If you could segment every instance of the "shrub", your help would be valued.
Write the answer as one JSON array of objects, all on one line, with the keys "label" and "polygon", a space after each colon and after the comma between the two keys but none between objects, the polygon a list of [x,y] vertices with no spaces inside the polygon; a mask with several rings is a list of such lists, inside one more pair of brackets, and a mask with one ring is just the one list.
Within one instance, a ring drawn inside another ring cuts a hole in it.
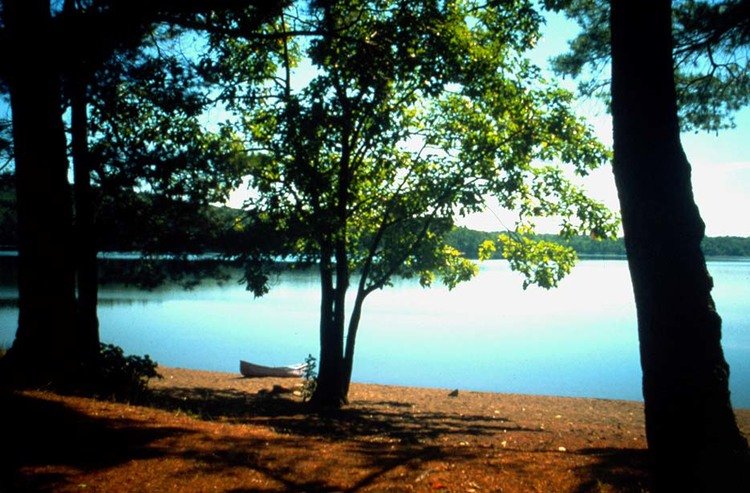
[{"label": "shrub", "polygon": [[97,362],[94,369],[93,380],[94,385],[93,392],[99,397],[131,402],[139,401],[146,395],[148,382],[151,378],[162,378],[156,370],[157,364],[147,355],[142,356],[130,355],[126,356],[120,347],[109,344],[101,344]]},{"label": "shrub", "polygon": [[302,401],[308,401],[312,396],[316,388],[317,384],[316,358],[309,353],[305,361],[305,365],[303,374]]}]

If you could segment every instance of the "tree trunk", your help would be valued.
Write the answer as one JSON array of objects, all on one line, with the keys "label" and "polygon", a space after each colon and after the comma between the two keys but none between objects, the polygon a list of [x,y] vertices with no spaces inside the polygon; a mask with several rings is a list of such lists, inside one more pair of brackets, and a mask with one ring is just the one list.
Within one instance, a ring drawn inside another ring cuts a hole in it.
[{"label": "tree trunk", "polygon": [[[332,277],[330,263],[331,255],[335,257],[335,290],[330,282],[323,286],[323,298],[326,298],[325,290],[330,290],[329,301],[323,310],[331,310],[325,320],[321,309],[321,365],[316,390],[311,400],[315,404],[326,407],[337,408],[347,403],[348,383],[345,377],[344,342],[344,330],[346,319],[346,295],[349,285],[350,274],[349,270],[346,239],[349,214],[348,209],[351,177],[350,162],[351,151],[350,140],[352,125],[348,99],[335,75],[336,90],[343,112],[342,122],[341,155],[338,165],[338,180],[336,194],[336,226],[332,241],[321,248],[321,274],[323,278],[323,265],[326,265],[328,279]],[[336,26],[328,5],[325,10],[326,24],[332,33]],[[323,358],[324,350],[329,361],[325,375]],[[328,327],[324,327],[325,321],[329,321]],[[324,344],[331,346],[324,348]]]},{"label": "tree trunk", "polygon": [[331,249],[322,247],[320,265],[321,289],[320,332],[320,350],[319,371],[316,388],[310,401],[313,406],[323,408],[339,408],[344,402],[342,394],[343,350],[343,325],[338,324],[335,317],[337,295],[333,280],[333,270],[331,264]]},{"label": "tree trunk", "polygon": [[6,26],[14,51],[4,56],[10,56],[10,69],[7,80],[11,101],[17,187],[19,251],[19,318],[17,334],[10,352],[9,366],[14,376],[28,383],[41,383],[69,378],[77,368],[79,342],[75,336],[75,301],[74,268],[71,249],[72,229],[72,207],[67,174],[66,142],[61,112],[59,71],[48,47],[56,42],[52,31],[49,0],[6,0],[3,5]]},{"label": "tree trunk", "polygon": [[100,340],[99,335],[99,324],[97,314],[98,286],[98,274],[96,236],[94,228],[94,201],[91,184],[91,158],[88,148],[88,127],[85,74],[72,74],[68,85],[71,109],[72,154],[74,167],[75,235],[77,277],[78,311],[78,323],[79,337],[82,343],[82,352],[86,360],[93,361],[99,351]]},{"label": "tree trunk", "polygon": [[355,350],[357,332],[361,318],[362,308],[365,297],[365,292],[360,288],[357,294],[352,311],[347,333],[344,357],[344,364],[342,381],[343,387],[343,393],[345,397],[348,396],[350,386],[353,367],[354,350]]},{"label": "tree trunk", "polygon": [[669,0],[612,0],[611,5],[612,58],[612,109],[614,121],[614,171],[621,207],[625,239],[637,310],[648,444],[654,463],[655,485],[658,490],[683,491],[734,491],[733,486],[747,480],[749,468],[741,469],[741,461],[747,461],[747,444],[737,427],[731,406],[728,385],[729,371],[721,346],[721,321],[711,297],[712,284],[701,249],[704,226],[693,198],[690,167],[680,142],[673,72],[671,29],[671,6]]}]

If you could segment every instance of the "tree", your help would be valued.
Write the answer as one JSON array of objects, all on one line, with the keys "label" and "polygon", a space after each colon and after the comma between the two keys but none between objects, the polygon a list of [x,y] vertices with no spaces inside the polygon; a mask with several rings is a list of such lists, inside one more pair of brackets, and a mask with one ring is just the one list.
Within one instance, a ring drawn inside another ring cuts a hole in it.
[{"label": "tree", "polygon": [[[19,286],[19,325],[15,341],[3,363],[12,378],[41,383],[70,381],[81,375],[81,365],[91,360],[93,351],[98,349],[96,330],[94,249],[89,245],[91,220],[89,194],[90,157],[86,151],[86,78],[118,48],[137,45],[153,24],[167,16],[191,19],[211,10],[247,8],[261,21],[273,15],[284,2],[260,2],[233,0],[210,0],[186,2],[167,0],[151,1],[93,0],[89,2],[66,2],[61,12],[47,0],[5,0],[1,6],[0,48],[9,55],[0,62],[0,74],[7,86],[12,108],[13,146],[18,210]],[[80,243],[74,243],[73,208],[67,177],[66,139],[62,116],[63,80],[66,76],[73,106],[74,152],[76,159],[77,232],[82,234]],[[78,306],[77,293],[82,297],[81,324],[76,316]],[[76,261],[75,246],[83,252]],[[76,272],[81,282],[76,292]]]},{"label": "tree", "polygon": [[637,308],[648,446],[655,464],[655,487],[665,491],[748,491],[750,472],[747,443],[738,430],[731,407],[728,386],[729,370],[721,348],[721,321],[711,296],[712,284],[700,246],[705,228],[693,198],[689,164],[680,143],[677,105],[672,54],[670,1],[666,0],[656,2],[613,0],[611,4],[612,108],[614,127],[614,172],[621,205],[624,234]]},{"label": "tree", "polygon": [[[235,150],[240,145],[225,128],[211,129],[205,114],[215,105],[210,94],[212,87],[197,71],[194,60],[184,53],[183,45],[195,44],[195,34],[170,26],[158,29],[136,49],[120,51],[96,73],[89,87],[90,131],[89,151],[96,165],[92,170],[91,178],[99,195],[98,202],[108,213],[99,226],[109,230],[108,237],[118,236],[128,249],[145,253],[193,254],[202,252],[206,242],[190,241],[190,233],[198,233],[177,215],[196,219],[212,205],[226,202],[229,193],[238,187],[245,173],[245,160],[237,159]],[[129,239],[115,232],[117,218],[113,212],[139,218],[142,223],[128,230]]]},{"label": "tree", "polygon": [[[750,102],[750,60],[744,51],[750,42],[750,2],[746,0],[707,1],[703,0],[679,0],[674,2],[672,19],[673,53],[679,119],[682,131],[697,130],[716,131],[733,126],[733,114]],[[569,52],[553,58],[553,66],[558,73],[583,79],[579,86],[581,94],[609,99],[609,80],[605,75],[610,59],[609,1],[603,0],[546,0],[546,5],[554,10],[561,10],[581,26],[582,32],[570,42]]]},{"label": "tree", "polygon": [[22,373],[39,375],[46,380],[56,373],[66,375],[73,371],[73,363],[80,360],[79,348],[84,347],[67,329],[75,326],[75,283],[71,240],[72,207],[67,180],[66,142],[60,110],[62,106],[58,63],[49,47],[56,43],[49,3],[42,0],[10,1],[3,2],[3,17],[5,41],[16,49],[4,51],[8,56],[4,78],[8,86],[13,116],[13,140],[18,214],[19,266],[19,326],[12,350],[7,354],[23,364]]},{"label": "tree", "polygon": [[[98,285],[97,255],[95,231],[94,202],[91,183],[92,162],[88,147],[89,139],[87,108],[87,88],[93,73],[92,61],[85,57],[80,57],[65,68],[65,91],[68,97],[70,109],[70,129],[71,153],[74,177],[73,183],[74,221],[74,266],[76,274],[77,309],[75,326],[78,332],[76,339],[82,346],[80,350],[87,365],[98,355],[100,343],[99,324],[97,313]],[[63,14],[70,17],[76,15],[77,9],[75,0],[66,0],[63,9]]]},{"label": "tree", "polygon": [[[224,102],[234,113],[237,133],[247,137],[247,154],[252,163],[245,226],[248,239],[241,256],[248,262],[248,285],[259,294],[265,293],[269,265],[280,257],[299,263],[316,263],[321,280],[320,371],[312,403],[335,408],[346,402],[363,304],[368,295],[389,285],[394,276],[417,277],[425,287],[439,278],[450,287],[473,276],[477,268],[444,241],[453,226],[453,216],[481,209],[485,194],[495,194],[504,205],[520,210],[519,231],[531,231],[534,216],[563,215],[562,231],[568,235],[580,231],[603,236],[613,229],[609,212],[576,189],[553,160],[569,163],[581,175],[605,161],[609,155],[569,109],[570,94],[539,82],[540,72],[520,55],[537,37],[540,18],[527,2],[492,4],[471,1],[443,2],[424,0],[417,2],[314,2],[308,10],[291,8],[267,34],[278,41],[274,52],[248,51],[242,42],[216,43],[205,69],[229,75]],[[554,283],[555,260],[569,267],[570,252],[551,244],[528,242],[516,235],[506,235],[517,256],[535,254],[542,264],[532,275]],[[263,66],[271,78],[265,85],[247,84],[243,74],[256,72]]]}]

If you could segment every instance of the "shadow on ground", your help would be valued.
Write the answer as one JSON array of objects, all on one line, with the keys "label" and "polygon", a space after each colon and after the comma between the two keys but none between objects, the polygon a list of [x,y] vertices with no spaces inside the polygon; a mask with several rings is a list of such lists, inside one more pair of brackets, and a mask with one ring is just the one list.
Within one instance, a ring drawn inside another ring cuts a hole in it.
[{"label": "shadow on ground", "polygon": [[[269,393],[251,394],[233,390],[219,391],[196,388],[192,389],[160,389],[154,392],[151,406],[195,415],[204,419],[270,426],[280,434],[271,438],[251,433],[242,435],[217,435],[169,425],[168,416],[157,427],[111,413],[108,418],[79,412],[61,402],[23,394],[0,394],[0,405],[7,425],[3,443],[13,455],[0,463],[0,491],[56,491],[63,487],[71,488],[82,474],[95,482],[98,472],[110,482],[119,465],[125,475],[133,472],[127,465],[139,460],[158,459],[159,464],[179,460],[190,464],[189,473],[161,470],[149,474],[164,476],[165,485],[184,484],[187,490],[197,491],[233,478],[234,486],[218,489],[237,492],[263,491],[357,491],[369,488],[375,490],[407,480],[418,489],[434,489],[428,478],[436,463],[457,464],[480,474],[533,475],[537,458],[549,457],[550,452],[504,449],[500,452],[514,459],[489,467],[487,448],[454,446],[466,436],[484,437],[489,444],[501,433],[544,434],[543,430],[524,428],[504,418],[490,420],[482,416],[415,412],[410,406],[395,402],[370,402],[335,411],[310,413],[300,401]],[[645,475],[645,456],[642,450],[587,449],[576,452],[588,459],[573,472],[582,478],[577,492],[614,491],[641,491]],[[249,487],[255,480],[264,482],[263,488]],[[148,477],[158,486],[159,477]],[[100,490],[113,485],[99,485]]]},{"label": "shadow on ground", "polygon": [[169,388],[155,390],[149,405],[172,411],[181,411],[203,419],[211,420],[218,419],[238,423],[251,423],[270,427],[279,433],[301,436],[323,436],[329,438],[345,438],[354,439],[371,436],[377,436],[395,439],[402,443],[419,443],[451,435],[472,436],[492,436],[504,432],[546,433],[542,429],[521,427],[506,418],[447,413],[414,411],[409,403],[387,401],[379,402],[355,403],[338,410],[314,410],[299,400],[271,392],[248,393],[236,390],[216,390],[204,388]]},{"label": "shadow on ground", "polygon": [[[5,458],[0,463],[0,491],[29,491],[46,490],[47,486],[64,480],[66,469],[93,470],[107,468],[130,460],[157,456],[163,452],[149,447],[151,443],[166,436],[173,436],[190,432],[179,428],[144,428],[127,419],[116,420],[94,417],[72,410],[61,403],[42,399],[23,394],[0,392],[0,401],[5,427],[2,446],[6,451]],[[23,488],[13,486],[18,478],[18,472],[24,467],[45,466],[48,472],[34,474],[33,478],[27,478]]]},{"label": "shadow on ground", "polygon": [[576,493],[596,493],[607,490],[605,484],[611,491],[624,492],[639,492],[650,491],[648,473],[648,450],[642,449],[590,448],[581,450],[576,453],[597,459],[594,464],[579,472],[588,477],[596,478],[585,482],[581,486]]}]

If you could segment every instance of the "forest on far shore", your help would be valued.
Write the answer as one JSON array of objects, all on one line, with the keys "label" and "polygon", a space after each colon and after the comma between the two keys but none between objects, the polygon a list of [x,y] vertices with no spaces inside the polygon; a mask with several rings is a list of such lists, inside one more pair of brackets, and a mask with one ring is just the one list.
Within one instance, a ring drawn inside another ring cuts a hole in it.
[{"label": "forest on far shore", "polygon": [[[150,243],[148,250],[166,253],[179,249],[175,243],[190,243],[193,253],[214,252],[221,253],[228,248],[234,250],[243,239],[232,226],[243,211],[221,207],[187,207],[183,204],[173,203],[171,216],[162,209],[157,212],[153,197],[143,194],[135,194],[125,204],[101,203],[98,209],[99,230],[102,235],[100,246],[103,251],[137,252],[144,243]],[[581,256],[626,256],[623,238],[598,240],[587,236],[575,236],[567,239],[551,234],[541,234],[534,237],[572,247]],[[16,240],[15,197],[12,174],[0,175],[0,250],[15,250]],[[723,236],[703,238],[702,247],[706,257],[750,257],[750,237]],[[477,259],[479,245],[486,240],[496,240],[501,231],[491,232],[473,230],[465,227],[457,227],[446,236],[447,243],[463,253],[469,258]],[[502,252],[498,251],[494,258],[499,258]],[[145,237],[151,238],[150,242],[144,241]]]},{"label": "forest on far shore", "polygon": [[[599,240],[586,236],[575,236],[568,239],[564,239],[557,235],[548,234],[536,235],[536,238],[555,242],[572,247],[579,256],[625,256],[626,254],[623,238]],[[750,238],[729,236],[707,237],[703,239],[702,246],[704,254],[708,257],[750,257]],[[471,258],[477,258],[477,246],[486,240],[495,239],[502,232],[486,232],[473,230],[463,227],[458,227],[449,234],[447,242]]]},{"label": "forest on far shore", "polygon": [[[223,207],[191,207],[185,204],[172,203],[168,213],[147,194],[134,194],[125,202],[114,203],[104,200],[99,204],[97,217],[100,235],[99,245],[102,251],[132,252],[140,251],[145,244],[149,252],[168,253],[185,249],[184,244],[189,244],[191,253],[221,253],[236,249],[244,238],[233,226],[242,214],[240,210]],[[572,247],[579,256],[626,256],[623,238],[598,240],[587,236],[575,236],[567,239],[551,234],[539,234],[535,238],[551,241]],[[0,174],[0,250],[16,250],[15,197],[12,174]],[[706,257],[750,257],[750,237],[723,236],[703,238],[702,247]],[[478,246],[487,240],[496,240],[501,231],[491,232],[473,230],[465,227],[456,227],[446,236],[447,243],[463,253],[470,259],[478,258]],[[498,251],[494,257],[499,259],[502,253]]]}]

